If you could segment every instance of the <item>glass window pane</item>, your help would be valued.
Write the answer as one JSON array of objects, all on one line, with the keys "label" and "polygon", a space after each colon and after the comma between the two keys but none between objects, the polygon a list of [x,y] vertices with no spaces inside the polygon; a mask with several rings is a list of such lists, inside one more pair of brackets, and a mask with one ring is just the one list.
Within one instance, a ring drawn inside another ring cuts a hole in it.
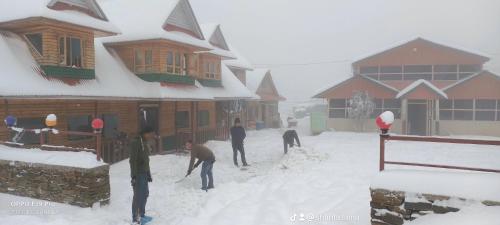
[{"label": "glass window pane", "polygon": [[330,118],[346,118],[346,110],[344,109],[330,109],[330,113],[329,114]]},{"label": "glass window pane", "polygon": [[346,106],[346,99],[330,99],[330,108],[345,108]]},{"label": "glass window pane", "polygon": [[431,73],[432,71],[432,66],[430,65],[405,65],[404,68],[404,72],[407,73]]},{"label": "glass window pane", "polygon": [[142,51],[140,50],[135,50],[135,65],[144,65],[144,59],[142,53]]},{"label": "glass window pane", "polygon": [[177,111],[175,117],[175,124],[177,128],[189,128],[189,112],[187,111]]},{"label": "glass window pane", "polygon": [[457,65],[435,65],[434,68],[434,72],[440,72],[451,73],[455,72],[455,74],[458,70],[458,69]]},{"label": "glass window pane", "polygon": [[169,51],[168,53],[167,51],[167,65],[173,66],[174,61],[173,54],[173,53]]},{"label": "glass window pane", "polygon": [[181,60],[181,56],[180,53],[175,53],[175,63],[176,67],[180,67],[181,63],[180,58]]},{"label": "glass window pane", "polygon": [[375,106],[375,108],[382,108],[383,107],[382,103],[382,99],[373,99],[372,101],[374,102]]},{"label": "glass window pane", "polygon": [[28,39],[31,44],[39,54],[43,55],[43,49],[42,34],[40,33],[37,33],[33,34],[26,34],[26,38]]},{"label": "glass window pane", "polygon": [[440,110],[439,113],[440,120],[452,120],[452,110]]},{"label": "glass window pane", "polygon": [[442,99],[444,100],[439,100],[439,105],[440,109],[452,109],[452,100],[446,100]]},{"label": "glass window pane", "polygon": [[71,38],[71,64],[72,66],[81,67],[82,63],[81,64],[82,59],[82,55],[81,40],[77,38]]},{"label": "glass window pane", "polygon": [[104,114],[103,117],[104,125],[103,130],[103,134],[105,138],[116,138],[119,134],[118,128],[119,120],[117,115],[115,114]]},{"label": "glass window pane", "polygon": [[376,67],[371,67],[372,66],[368,67],[361,67],[360,70],[360,74],[369,74],[378,73],[378,67],[374,66]]},{"label": "glass window pane", "polygon": [[473,100],[454,100],[454,109],[473,109]]},{"label": "glass window pane", "polygon": [[376,80],[380,79],[378,77],[378,75],[374,74],[376,75],[365,75],[365,76],[375,80]]},{"label": "glass window pane", "polygon": [[[72,116],[68,117],[68,130],[70,131],[89,132],[93,132],[93,130],[91,126],[91,116],[87,115],[82,115],[80,116]],[[68,135],[68,140],[79,140],[90,139],[93,137],[89,136],[73,135]]]},{"label": "glass window pane", "polygon": [[202,127],[209,126],[209,122],[210,115],[208,110],[200,110],[202,111],[198,111],[198,120],[197,122],[198,126]]},{"label": "glass window pane", "polygon": [[399,108],[401,107],[401,101],[397,99],[384,99],[384,108],[400,109]]},{"label": "glass window pane", "polygon": [[496,107],[496,100],[476,100],[476,109],[493,109],[493,111]]},{"label": "glass window pane", "polygon": [[472,120],[473,118],[473,111],[471,110],[454,110],[454,120]]},{"label": "glass window pane", "polygon": [[151,65],[152,63],[152,50],[146,50],[145,53],[145,64],[147,65]]},{"label": "glass window pane", "polygon": [[380,80],[402,80],[402,74],[380,74]]},{"label": "glass window pane", "polygon": [[479,65],[459,65],[459,71],[462,72],[479,72],[481,70],[481,66]]},{"label": "glass window pane", "polygon": [[432,80],[432,74],[404,74],[404,80],[417,80],[421,79],[428,80]]},{"label": "glass window pane", "polygon": [[494,121],[495,119],[495,111],[476,111],[475,114],[475,120],[482,121]]},{"label": "glass window pane", "polygon": [[457,80],[458,78],[458,77],[457,73],[438,73],[434,74],[434,79],[437,80]]},{"label": "glass window pane", "polygon": [[385,66],[381,67],[381,73],[402,73],[402,67],[400,66]]}]

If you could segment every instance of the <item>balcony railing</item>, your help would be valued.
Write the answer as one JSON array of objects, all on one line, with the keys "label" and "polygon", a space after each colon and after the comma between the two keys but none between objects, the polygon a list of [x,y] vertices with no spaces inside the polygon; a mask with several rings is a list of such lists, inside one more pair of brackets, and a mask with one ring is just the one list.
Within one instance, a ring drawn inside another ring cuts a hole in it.
[{"label": "balcony railing", "polygon": [[95,70],[93,69],[78,68],[72,67],[57,66],[49,65],[41,65],[40,67],[43,71],[45,76],[50,77],[59,78],[80,79],[95,79]]}]

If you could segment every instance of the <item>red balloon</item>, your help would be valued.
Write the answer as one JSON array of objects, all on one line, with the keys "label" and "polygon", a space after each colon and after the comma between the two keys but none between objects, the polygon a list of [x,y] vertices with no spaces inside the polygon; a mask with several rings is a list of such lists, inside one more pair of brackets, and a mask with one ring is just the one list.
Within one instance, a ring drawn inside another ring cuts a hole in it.
[{"label": "red balloon", "polygon": [[93,129],[102,129],[104,125],[104,123],[102,119],[98,118],[97,118],[93,120],[91,124]]},{"label": "red balloon", "polygon": [[382,129],[389,129],[391,126],[391,124],[386,124],[379,115],[376,119],[376,123],[379,128]]}]

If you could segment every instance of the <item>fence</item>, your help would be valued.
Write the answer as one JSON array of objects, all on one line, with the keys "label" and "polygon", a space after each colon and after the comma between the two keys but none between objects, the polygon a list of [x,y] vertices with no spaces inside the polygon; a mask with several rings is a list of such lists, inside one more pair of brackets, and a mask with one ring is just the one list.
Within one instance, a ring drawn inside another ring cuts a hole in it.
[{"label": "fence", "polygon": [[473,171],[488,172],[500,173],[500,170],[480,168],[468,167],[454,166],[434,164],[414,163],[409,162],[391,161],[385,161],[385,145],[386,141],[392,141],[390,140],[399,141],[426,142],[445,143],[463,144],[486,145],[495,145],[500,146],[500,141],[488,140],[461,139],[449,138],[434,137],[414,136],[402,136],[398,135],[380,134],[380,151],[379,170],[382,171],[385,169],[385,164],[400,165],[411,166],[428,167],[437,168],[452,169]]}]

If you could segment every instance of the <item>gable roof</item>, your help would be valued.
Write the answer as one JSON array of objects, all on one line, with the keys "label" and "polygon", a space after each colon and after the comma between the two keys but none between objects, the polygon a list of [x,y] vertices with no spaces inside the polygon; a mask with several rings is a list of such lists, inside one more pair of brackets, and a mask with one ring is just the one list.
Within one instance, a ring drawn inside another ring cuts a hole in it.
[{"label": "gable roof", "polygon": [[489,71],[485,70],[482,71],[477,73],[473,75],[458,81],[458,82],[452,84],[442,89],[443,91],[447,91],[453,88],[461,85],[468,82],[469,81],[479,76],[485,75],[489,75],[494,77],[498,79],[500,79],[500,77],[494,74]]},{"label": "gable roof", "polygon": [[[18,0],[14,1],[0,1],[0,27],[5,24],[22,21],[28,19],[45,18],[89,28],[102,32],[115,34],[121,32],[118,28],[108,21],[102,10],[99,7],[95,0]],[[58,2],[62,2],[66,3],[71,2],[75,4],[86,6],[88,9],[96,14],[97,18],[79,11],[67,9],[68,10],[55,10],[50,7]]]},{"label": "gable roof", "polygon": [[[280,95],[272,78],[272,76],[269,69],[255,69],[255,70],[248,72],[246,78],[246,85],[249,90],[253,93],[257,95],[263,100],[277,100],[279,101],[287,99]],[[259,90],[266,79],[269,79],[271,85],[273,90],[274,94],[263,93],[259,93]]]},{"label": "gable roof", "polygon": [[209,23],[205,23],[207,24],[201,24],[201,26],[203,33],[206,38],[207,43],[214,49],[212,51],[211,49],[208,53],[214,54],[223,57],[223,59],[236,59],[236,57],[229,49],[226,42],[221,30],[219,24]]},{"label": "gable roof", "polygon": [[358,78],[358,77],[369,81],[379,86],[387,89],[398,94],[399,90],[382,82],[363,75],[357,75],[338,83],[333,86],[325,88],[321,90],[316,94],[312,97],[315,98],[322,98],[323,95],[348,82],[353,79]]},{"label": "gable roof", "polygon": [[419,79],[414,82],[413,83],[402,90],[396,95],[396,98],[400,98],[404,96],[405,96],[416,89],[417,87],[424,86],[428,88],[434,92],[438,95],[446,99],[448,99],[448,98],[447,94],[428,81],[423,79]]},{"label": "gable roof", "polygon": [[253,67],[251,63],[235,48],[230,44],[229,43],[229,47],[236,58],[236,59],[227,60],[223,60],[223,63],[229,67],[234,68],[246,70],[251,71],[253,70]]},{"label": "gable roof", "polygon": [[[204,50],[213,49],[205,39],[192,10],[188,0],[105,0],[100,4],[110,19],[114,23],[122,30],[122,34],[115,36],[102,38],[102,42],[108,45],[125,42],[151,40],[166,40],[188,45]],[[169,27],[170,25],[175,27]]]},{"label": "gable roof", "polygon": [[96,78],[92,80],[81,80],[78,84],[70,85],[60,80],[45,77],[40,74],[39,66],[33,57],[26,42],[18,35],[11,32],[0,32],[0,56],[3,66],[0,75],[0,96],[15,98],[55,98],[100,99],[140,99],[169,100],[213,100],[220,97],[237,96],[234,98],[253,98],[252,94],[241,89],[242,85],[234,87],[234,80],[226,79],[225,72],[223,83],[226,87],[215,89],[207,88],[202,86],[198,83],[194,86],[177,86],[167,85],[157,82],[147,82],[141,79],[131,72],[113,49],[104,47],[99,38],[94,41],[95,53],[95,68]]},{"label": "gable roof", "polygon": [[418,42],[422,42],[430,45],[437,46],[454,51],[460,52],[462,54],[468,55],[477,58],[484,63],[485,62],[489,61],[489,57],[485,56],[485,54],[463,48],[464,47],[458,47],[452,46],[448,44],[443,44],[433,41],[428,40],[420,37],[417,37],[407,41],[399,42],[374,53],[369,54],[365,56],[360,57],[351,64],[356,65],[366,60],[380,56],[393,50],[410,44]]},{"label": "gable roof", "polygon": [[58,3],[61,3],[71,7],[74,7],[89,11],[90,12],[92,16],[96,17],[99,19],[103,20],[108,21],[104,13],[99,6],[95,1],[96,0],[53,0],[46,6],[48,7],[57,10],[56,8]]}]

